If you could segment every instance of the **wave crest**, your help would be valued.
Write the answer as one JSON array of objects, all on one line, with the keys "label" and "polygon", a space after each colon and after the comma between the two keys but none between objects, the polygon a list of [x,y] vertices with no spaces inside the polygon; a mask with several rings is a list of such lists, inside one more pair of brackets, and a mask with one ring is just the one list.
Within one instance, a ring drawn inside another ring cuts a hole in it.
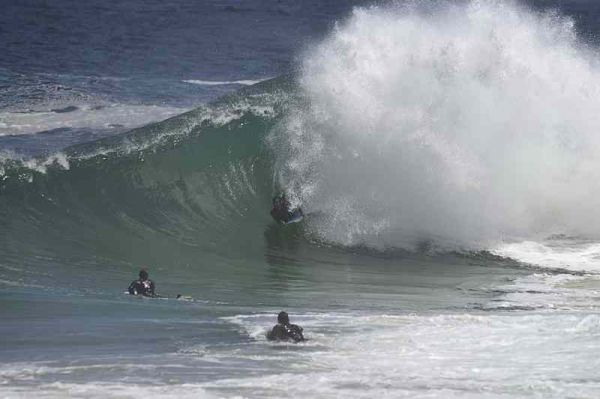
[{"label": "wave crest", "polygon": [[311,228],[324,239],[346,245],[410,247],[431,240],[444,247],[482,247],[501,239],[513,239],[556,233],[599,235],[600,223],[593,199],[600,194],[600,113],[600,79],[597,51],[579,43],[572,20],[553,13],[537,13],[511,2],[473,1],[466,4],[356,9],[347,21],[337,26],[328,38],[305,54],[300,81],[304,101],[299,101],[269,139],[275,151],[280,182],[307,211],[318,216],[311,219]]}]

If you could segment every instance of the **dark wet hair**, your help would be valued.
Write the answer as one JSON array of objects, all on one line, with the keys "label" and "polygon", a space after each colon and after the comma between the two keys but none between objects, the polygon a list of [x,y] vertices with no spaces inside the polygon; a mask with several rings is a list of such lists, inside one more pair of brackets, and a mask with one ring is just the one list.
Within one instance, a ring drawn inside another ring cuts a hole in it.
[{"label": "dark wet hair", "polygon": [[278,323],[283,324],[289,324],[289,317],[287,313],[283,311],[278,314]]},{"label": "dark wet hair", "polygon": [[145,269],[141,269],[139,273],[139,275],[140,279],[144,280],[148,279],[149,276],[147,271]]}]

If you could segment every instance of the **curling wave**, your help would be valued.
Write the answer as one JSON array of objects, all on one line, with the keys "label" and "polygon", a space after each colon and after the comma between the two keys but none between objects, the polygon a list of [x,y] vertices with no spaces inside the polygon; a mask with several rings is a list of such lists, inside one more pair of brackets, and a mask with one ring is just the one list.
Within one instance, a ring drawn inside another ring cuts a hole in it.
[{"label": "curling wave", "polygon": [[262,258],[264,254],[262,232],[272,221],[268,212],[273,191],[271,162],[262,141],[285,104],[288,91],[286,77],[252,87],[207,106],[121,135],[68,148],[64,152],[43,158],[25,159],[5,154],[0,165],[0,242],[1,264],[44,270],[51,264],[150,264],[187,265],[200,262],[213,263],[220,258],[235,259]]},{"label": "curling wave", "polygon": [[556,233],[599,237],[600,221],[595,200],[600,194],[600,114],[600,75],[598,51],[579,42],[572,20],[551,12],[538,13],[512,2],[490,0],[451,4],[437,2],[434,6],[379,7],[356,9],[346,22],[337,25],[329,37],[304,55],[300,79],[303,101],[298,102],[269,139],[275,151],[279,181],[307,211],[321,215],[311,221],[311,228],[327,241],[351,245],[412,248],[422,242],[434,242],[444,248],[484,248],[502,240],[534,239]]},{"label": "curling wave", "polygon": [[[0,164],[0,226],[0,249],[4,265],[71,264],[85,263],[166,264],[184,266],[197,263],[239,265],[264,261],[265,256],[289,256],[290,238],[307,237],[338,245],[390,249],[437,248],[455,250],[493,249],[498,242],[533,240],[558,232],[594,241],[600,234],[600,222],[594,200],[600,193],[600,117],[598,113],[600,86],[597,51],[578,42],[572,21],[553,13],[538,14],[515,4],[496,1],[475,1],[465,4],[357,9],[324,40],[305,54],[299,76],[286,76],[253,85],[210,105],[121,135],[74,147],[48,158],[27,160],[4,156]],[[277,191],[285,189],[294,205],[301,205],[307,217],[302,225],[277,229],[269,216],[270,200]]]}]

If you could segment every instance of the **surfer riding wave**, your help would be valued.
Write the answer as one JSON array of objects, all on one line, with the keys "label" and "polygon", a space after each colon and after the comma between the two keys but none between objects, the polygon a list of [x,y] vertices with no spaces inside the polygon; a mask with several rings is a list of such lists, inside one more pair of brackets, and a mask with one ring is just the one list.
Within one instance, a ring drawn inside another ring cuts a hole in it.
[{"label": "surfer riding wave", "polygon": [[284,192],[274,197],[272,203],[271,216],[277,221],[283,224],[287,224],[291,223],[298,222],[304,217],[303,211],[298,207],[293,209],[288,199],[286,197]]}]

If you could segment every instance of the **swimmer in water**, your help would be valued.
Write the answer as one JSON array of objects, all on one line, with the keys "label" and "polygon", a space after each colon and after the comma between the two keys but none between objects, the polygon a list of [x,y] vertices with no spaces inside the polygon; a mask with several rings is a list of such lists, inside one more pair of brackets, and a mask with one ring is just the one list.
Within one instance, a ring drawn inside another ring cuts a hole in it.
[{"label": "swimmer in water", "polygon": [[289,341],[300,342],[306,340],[303,336],[303,329],[297,325],[290,323],[288,314],[283,311],[278,314],[278,324],[273,327],[272,330],[267,333],[267,339],[273,341]]},{"label": "swimmer in water", "polygon": [[140,295],[150,297],[158,297],[159,295],[155,293],[155,285],[153,281],[149,279],[148,273],[145,269],[141,269],[139,273],[139,279],[132,281],[128,289],[129,294],[134,295]]}]

